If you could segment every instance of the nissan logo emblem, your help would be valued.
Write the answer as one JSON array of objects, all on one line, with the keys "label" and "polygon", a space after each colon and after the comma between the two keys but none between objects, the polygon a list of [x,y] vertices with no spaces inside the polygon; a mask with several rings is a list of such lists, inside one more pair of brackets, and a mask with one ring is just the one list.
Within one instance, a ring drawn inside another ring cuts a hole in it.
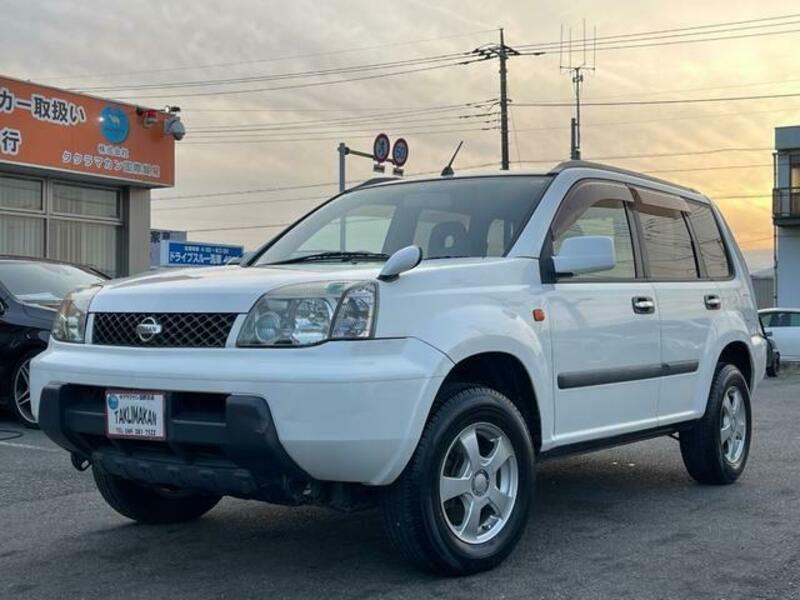
[{"label": "nissan logo emblem", "polygon": [[153,317],[148,317],[136,326],[136,332],[139,339],[144,343],[151,341],[154,337],[162,332],[163,328]]}]

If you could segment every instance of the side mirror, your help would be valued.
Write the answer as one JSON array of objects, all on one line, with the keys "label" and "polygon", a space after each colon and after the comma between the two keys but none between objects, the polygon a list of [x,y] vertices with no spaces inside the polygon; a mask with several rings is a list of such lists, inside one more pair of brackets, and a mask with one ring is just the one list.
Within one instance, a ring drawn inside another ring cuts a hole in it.
[{"label": "side mirror", "polygon": [[228,260],[225,264],[228,265],[246,265],[255,253],[252,251],[242,253],[244,254],[240,257],[235,257]]},{"label": "side mirror", "polygon": [[616,264],[614,243],[612,237],[602,236],[583,236],[564,239],[558,255],[552,257],[554,269],[557,275],[572,276],[608,270],[612,269]]},{"label": "side mirror", "polygon": [[414,268],[421,262],[423,255],[422,249],[419,246],[411,245],[398,250],[387,259],[378,277],[381,281],[392,281],[398,278],[401,273],[408,271]]},{"label": "side mirror", "polygon": [[774,337],[773,336],[773,332],[771,331],[765,331],[765,337],[770,338]]}]

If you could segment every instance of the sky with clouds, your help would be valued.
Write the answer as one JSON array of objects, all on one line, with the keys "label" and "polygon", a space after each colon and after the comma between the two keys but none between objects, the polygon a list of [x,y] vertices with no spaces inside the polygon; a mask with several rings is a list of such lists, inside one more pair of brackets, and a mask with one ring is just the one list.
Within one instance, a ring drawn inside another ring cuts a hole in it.
[{"label": "sky with clouds", "polygon": [[[234,0],[112,1],[0,0],[3,28],[2,74],[75,89],[152,83],[253,77],[397,61],[466,51],[497,40],[497,27],[504,26],[509,46],[558,41],[562,25],[578,36],[584,19],[598,37],[800,13],[797,3],[788,1],[586,0],[420,1],[381,3],[363,0]],[[448,107],[495,98],[499,92],[496,61],[313,87],[218,95],[219,90],[290,86],[300,80],[172,90],[108,91],[103,94],[157,107],[179,104],[189,134],[177,146],[177,186],[153,193],[153,227],[193,230],[192,239],[237,243],[253,248],[279,231],[274,225],[292,221],[336,190],[335,185],[279,192],[227,193],[334,182],[337,177],[337,143],[344,140],[353,148],[368,150],[378,130],[410,141],[409,174],[440,170],[461,138],[465,143],[455,167],[499,162],[499,132],[483,122],[479,106],[414,114],[417,108]],[[761,195],[757,197],[717,200],[755,269],[771,262],[770,203],[774,126],[800,123],[800,98],[789,98],[693,104],[585,107],[583,114],[583,155],[589,160],[612,156],[604,162],[660,175],[717,197]],[[597,52],[595,73],[585,76],[585,101],[665,99],[793,93],[800,87],[800,28],[789,23],[786,34],[711,42]],[[524,107],[520,104],[572,100],[571,79],[560,71],[557,51],[541,56],[518,56],[509,61],[509,89],[513,101],[511,147],[512,168],[545,169],[569,154],[569,107]],[[276,129],[267,133],[219,134],[202,132],[255,126],[276,127],[305,121],[302,130]],[[348,179],[358,182],[373,175],[370,160],[348,158]],[[330,124],[331,120],[405,111],[408,119],[377,117],[369,123]],[[683,154],[639,159],[638,155]]]}]

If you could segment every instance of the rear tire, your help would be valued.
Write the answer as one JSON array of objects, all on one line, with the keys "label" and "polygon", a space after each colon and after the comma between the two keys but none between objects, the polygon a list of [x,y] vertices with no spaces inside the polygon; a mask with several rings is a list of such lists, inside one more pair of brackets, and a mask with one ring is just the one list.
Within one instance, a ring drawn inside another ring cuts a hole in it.
[{"label": "rear tire", "polygon": [[147,524],[165,524],[186,522],[198,519],[213,508],[220,500],[221,496],[207,495],[191,491],[159,489],[143,485],[105,472],[94,465],[92,471],[96,485],[104,500],[118,513],[137,522]]},{"label": "rear tire", "polygon": [[768,366],[766,372],[768,377],[774,378],[778,377],[780,370],[780,354],[776,354],[772,363],[772,364]]},{"label": "rear tire", "polygon": [[534,481],[534,453],[530,435],[522,415],[508,398],[489,388],[474,386],[460,386],[442,391],[442,401],[432,412],[416,450],[401,476],[383,492],[381,502],[384,524],[391,542],[406,559],[423,569],[449,575],[464,575],[490,569],[504,560],[517,544],[527,523]]},{"label": "rear tire", "polygon": [[718,367],[713,380],[705,415],[693,428],[680,433],[680,447],[683,460],[689,474],[698,482],[703,484],[720,485],[734,483],[742,473],[747,463],[752,435],[750,397],[747,384],[741,373],[734,365],[727,364]]}]

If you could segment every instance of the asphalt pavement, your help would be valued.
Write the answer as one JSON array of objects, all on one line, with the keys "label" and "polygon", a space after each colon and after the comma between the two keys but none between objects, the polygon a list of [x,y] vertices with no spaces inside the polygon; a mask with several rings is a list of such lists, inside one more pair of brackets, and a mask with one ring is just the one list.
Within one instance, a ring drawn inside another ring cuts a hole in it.
[{"label": "asphalt pavement", "polygon": [[0,598],[192,599],[221,598],[454,598],[498,600],[505,598],[624,599],[788,599],[800,596],[800,375],[765,381],[754,400],[754,439],[747,471],[736,485],[721,487],[698,486],[686,475],[675,440],[665,438],[539,465],[535,509],[523,539],[508,561],[494,571],[466,578],[438,578],[415,570],[397,558],[385,540],[377,513],[341,514],[324,509],[275,507],[255,502],[227,499],[198,523],[157,527],[132,524],[109,509],[95,490],[90,474],[74,471],[68,457],[39,432],[24,430],[9,420],[0,420]]}]

